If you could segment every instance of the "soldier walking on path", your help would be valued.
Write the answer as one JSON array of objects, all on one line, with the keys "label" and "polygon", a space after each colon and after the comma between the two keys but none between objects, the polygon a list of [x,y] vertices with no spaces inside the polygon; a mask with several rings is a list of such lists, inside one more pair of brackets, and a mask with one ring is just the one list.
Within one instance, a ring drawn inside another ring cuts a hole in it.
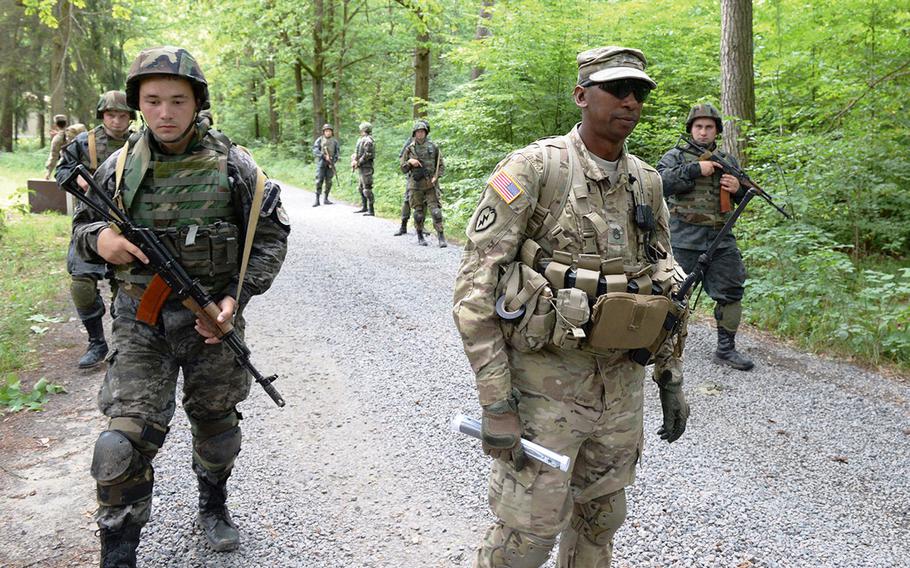
[{"label": "soldier walking on path", "polygon": [[[252,378],[238,365],[230,349],[173,294],[160,306],[144,295],[153,279],[143,252],[112,228],[89,208],[80,205],[75,216],[73,236],[78,253],[87,260],[114,264],[119,282],[110,363],[99,394],[99,408],[111,421],[96,441],[90,474],[96,479],[99,508],[94,516],[99,526],[102,568],[135,567],[141,531],[150,518],[154,479],[152,460],[163,444],[174,412],[178,371],[183,375],[182,403],[193,431],[192,467],[198,478],[199,510],[197,521],[214,551],[237,549],[241,537],[228,511],[226,486],[241,445],[240,414],[235,407],[248,396]],[[219,322],[232,322],[241,339],[245,326],[243,310],[252,297],[268,290],[285,258],[290,227],[280,201],[280,187],[266,179],[247,152],[199,119],[196,113],[209,107],[208,84],[194,58],[182,48],[161,47],[142,50],[130,68],[125,85],[128,107],[142,112],[145,126],[98,168],[95,177],[102,189],[115,198],[137,223],[152,228],[191,276],[197,279],[217,301]],[[256,219],[245,278],[241,281],[245,236]],[[261,207],[254,210],[255,196],[261,195]]]},{"label": "soldier walking on path", "polygon": [[313,207],[320,206],[320,196],[325,183],[325,197],[323,203],[327,205],[334,204],[329,199],[333,178],[335,174],[335,166],[340,156],[340,144],[334,136],[334,130],[331,124],[323,124],[322,135],[316,139],[313,145],[312,152],[316,160],[316,199]]},{"label": "soldier walking on path", "polygon": [[[109,91],[101,95],[96,108],[96,118],[103,122],[90,131],[79,134],[63,148],[56,172],[56,180],[61,183],[71,175],[77,165],[82,165],[92,173],[115,151],[123,146],[131,133],[130,122],[136,118],[135,111],[127,107],[126,94],[122,91]],[[88,333],[88,349],[78,362],[78,368],[92,368],[101,363],[108,352],[108,346],[105,339],[102,318],[105,312],[105,305],[98,288],[98,283],[102,278],[111,277],[112,301],[116,294],[116,282],[108,272],[106,264],[84,261],[76,252],[75,242],[71,239],[67,256],[67,269],[71,277],[71,296],[77,312]],[[80,178],[80,185],[86,183]],[[87,189],[87,183],[82,189]]]},{"label": "soldier walking on path", "polygon": [[368,122],[362,122],[359,127],[361,135],[356,144],[355,151],[351,159],[351,171],[359,170],[359,181],[358,188],[362,201],[362,206],[360,210],[355,211],[355,213],[362,213],[366,216],[374,216],[373,173],[373,165],[375,153],[372,132],[372,125]]},{"label": "soldier walking on path", "polygon": [[[407,190],[410,206],[414,213],[414,222],[417,233],[419,246],[427,246],[424,236],[424,224],[427,208],[429,208],[437,235],[439,247],[444,249],[447,245],[445,238],[438,180],[444,173],[445,167],[441,153],[437,145],[428,139],[430,127],[427,121],[418,119],[412,131],[412,140],[406,147],[400,158],[401,169],[408,177]],[[402,230],[407,220],[403,216]]]},{"label": "soldier walking on path", "polygon": [[[657,164],[663,183],[663,192],[669,205],[673,252],[680,265],[688,272],[695,268],[699,256],[707,250],[731,213],[732,207],[722,205],[722,196],[726,194],[738,203],[747,193],[736,177],[724,173],[719,163],[684,152],[681,148],[673,148],[665,154]],[[716,303],[714,313],[717,326],[718,342],[714,361],[741,370],[751,370],[754,366],[753,361],[738,351],[735,345],[735,337],[742,318],[742,301],[747,273],[734,235],[730,232],[721,242],[704,276],[704,289]],[[721,115],[713,105],[702,103],[691,108],[686,123],[686,130],[693,141],[738,166],[736,159],[717,148],[716,139],[723,130]]]},{"label": "soldier walking on path", "polygon": [[66,129],[68,124],[68,120],[66,116],[62,114],[58,114],[53,117],[54,124],[56,128],[51,140],[49,155],[45,165],[46,170],[45,179],[50,179],[59,160],[61,151],[68,141],[66,133]]},{"label": "soldier walking on path", "polygon": [[[626,486],[632,485],[643,442],[643,383],[646,362],[651,359],[663,409],[661,437],[671,443],[683,434],[689,411],[682,389],[682,334],[670,335],[662,328],[668,312],[681,317],[667,297],[682,276],[670,252],[668,216],[657,171],[624,150],[624,143],[638,123],[644,102],[655,83],[645,72],[645,57],[639,50],[607,46],[578,54],[578,79],[573,96],[583,119],[567,135],[540,140],[507,156],[492,173],[467,230],[468,239],[456,283],[453,314],[474,372],[482,411],[483,450],[494,458],[488,498],[498,520],[489,528],[474,558],[475,568],[543,566],[559,536],[559,567],[609,567],[614,537],[626,516]],[[523,437],[572,458],[572,467],[566,473],[525,459],[520,443]]]}]

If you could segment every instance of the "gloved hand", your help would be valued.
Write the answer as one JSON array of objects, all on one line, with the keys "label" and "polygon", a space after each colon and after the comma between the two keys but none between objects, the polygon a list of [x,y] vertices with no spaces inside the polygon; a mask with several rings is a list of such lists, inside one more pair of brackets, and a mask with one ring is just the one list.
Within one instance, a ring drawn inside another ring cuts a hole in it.
[{"label": "gloved hand", "polygon": [[684,432],[689,414],[689,407],[686,401],[681,385],[677,384],[670,385],[657,380],[663,415],[663,425],[656,431],[660,438],[670,443],[680,438]]},{"label": "gloved hand", "polygon": [[517,472],[521,470],[526,464],[526,457],[520,442],[522,431],[517,406],[517,396],[513,393],[509,398],[483,407],[481,433],[482,446],[485,453],[495,459],[510,460]]}]

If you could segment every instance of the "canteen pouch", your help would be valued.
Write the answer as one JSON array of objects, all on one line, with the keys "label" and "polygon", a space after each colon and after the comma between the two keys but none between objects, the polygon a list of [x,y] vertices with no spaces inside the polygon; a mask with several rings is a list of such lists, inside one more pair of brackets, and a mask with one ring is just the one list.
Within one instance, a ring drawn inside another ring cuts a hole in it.
[{"label": "canteen pouch", "polygon": [[586,336],[583,327],[588,323],[591,314],[587,293],[577,288],[564,288],[558,290],[555,303],[556,319],[552,338],[552,342],[555,346],[566,349],[576,349],[580,347]]},{"label": "canteen pouch", "polygon": [[598,298],[592,310],[590,333],[586,346],[588,350],[597,353],[615,350],[628,350],[652,346],[662,333],[667,314],[673,305],[665,296],[632,294],[624,292],[606,293]]},{"label": "canteen pouch", "polygon": [[[500,317],[500,327],[507,345],[518,351],[527,353],[540,350],[549,342],[556,318],[552,303],[553,294],[545,278],[521,262],[512,262],[505,270],[496,289],[497,304],[501,305],[502,311],[514,315],[514,319],[507,319]],[[522,309],[523,313],[518,315]]]}]

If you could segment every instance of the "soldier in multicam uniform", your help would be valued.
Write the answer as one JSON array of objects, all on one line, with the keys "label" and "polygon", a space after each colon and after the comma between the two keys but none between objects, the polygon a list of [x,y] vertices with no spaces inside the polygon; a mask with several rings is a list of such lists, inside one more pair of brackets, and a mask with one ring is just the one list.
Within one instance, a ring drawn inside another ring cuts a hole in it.
[{"label": "soldier in multicam uniform", "polygon": [[[405,148],[400,158],[401,169],[408,177],[407,191],[409,195],[409,203],[414,213],[414,222],[417,233],[419,246],[427,246],[424,236],[424,222],[427,208],[429,208],[437,235],[439,247],[444,249],[447,245],[444,235],[443,217],[439,197],[438,178],[444,174],[445,166],[438,146],[428,139],[430,127],[427,121],[418,119],[412,131],[412,140]],[[407,222],[403,215],[402,230]]]},{"label": "soldier in multicam uniform", "polygon": [[[475,376],[482,413],[483,450],[494,458],[488,498],[498,521],[488,530],[474,560],[474,567],[532,568],[544,565],[560,533],[559,567],[609,567],[613,538],[626,516],[625,487],[632,483],[643,442],[643,365],[652,359],[664,415],[660,436],[670,443],[683,434],[689,410],[682,392],[681,356],[685,314],[680,314],[682,334],[671,336],[661,329],[672,304],[666,297],[682,278],[670,252],[668,216],[657,171],[624,150],[624,142],[637,124],[646,95],[656,85],[645,72],[645,58],[639,50],[607,46],[579,54],[575,104],[581,108],[582,122],[565,136],[540,140],[507,156],[493,172],[467,229],[468,239],[455,288],[453,313]],[[571,471],[563,472],[526,460],[520,445],[521,436],[572,458]]]},{"label": "soldier in multicam uniform", "polygon": [[[119,282],[110,364],[99,395],[99,409],[112,420],[96,441],[91,473],[96,480],[99,508],[95,515],[100,529],[102,567],[134,567],[141,529],[149,519],[153,486],[152,460],[163,443],[174,412],[178,371],[183,375],[182,403],[191,424],[193,440],[193,469],[199,481],[199,513],[197,519],[212,547],[219,552],[239,547],[239,535],[226,506],[226,484],[242,442],[236,405],[247,398],[252,378],[236,362],[230,350],[173,295],[150,318],[141,297],[152,278],[144,253],[85,207],[79,207],[73,223],[77,252],[87,260],[114,264]],[[193,57],[184,48],[162,47],[141,51],[127,74],[126,94],[129,108],[142,111],[146,126],[102,164],[94,176],[104,190],[114,196],[139,224],[152,227],[185,268],[206,287],[218,302],[220,322],[234,319],[235,330],[242,334],[245,326],[242,311],[252,297],[267,291],[284,261],[290,227],[280,201],[280,187],[261,176],[253,159],[219,132],[197,120],[197,112],[210,106],[207,82]],[[238,285],[243,244],[256,188],[265,186],[242,292]]]},{"label": "soldier in multicam uniform", "polygon": [[361,135],[357,142],[354,153],[351,158],[351,165],[352,171],[359,170],[359,181],[358,188],[362,201],[362,206],[360,210],[355,211],[355,213],[362,213],[366,216],[374,216],[374,202],[373,187],[374,159],[375,155],[374,142],[372,135],[372,125],[368,122],[364,122],[359,125]]},{"label": "soldier in multicam uniform", "polygon": [[[736,177],[724,173],[720,165],[710,160],[703,160],[678,148],[673,148],[662,157],[657,166],[663,181],[663,191],[670,209],[673,252],[681,266],[687,271],[693,270],[700,255],[705,252],[731,213],[721,211],[720,192],[728,192],[734,202],[740,201],[747,194]],[[729,232],[721,242],[704,277],[704,289],[716,303],[714,313],[717,325],[718,343],[714,361],[740,370],[751,370],[754,366],[754,362],[738,351],[735,345],[735,336],[742,317],[742,301],[747,273],[734,235]],[[686,122],[686,130],[697,144],[710,149],[723,158],[738,166],[736,158],[716,148],[716,138],[723,130],[721,115],[711,104],[697,104],[691,109]]]},{"label": "soldier in multicam uniform", "polygon": [[316,199],[313,207],[320,206],[320,196],[322,192],[323,184],[325,184],[325,197],[323,203],[327,205],[334,204],[329,199],[333,178],[335,174],[335,163],[339,160],[340,144],[334,136],[334,130],[331,124],[323,124],[322,135],[315,140],[311,151],[316,159]]},{"label": "soldier in multicam uniform", "polygon": [[68,124],[68,119],[64,114],[59,114],[52,117],[56,128],[52,136],[49,155],[45,165],[46,172],[45,179],[50,179],[56,165],[60,157],[60,152],[68,141],[65,130]]},{"label": "soldier in multicam uniform", "polygon": [[[126,105],[126,94],[122,91],[109,91],[100,96],[95,117],[103,122],[90,131],[80,134],[63,148],[56,172],[56,178],[59,184],[69,177],[77,165],[81,164],[93,173],[116,150],[123,146],[130,134],[130,122],[136,118],[135,112]],[[85,261],[76,254],[75,243],[71,240],[67,257],[67,269],[71,277],[71,296],[79,316],[88,333],[88,349],[78,362],[78,368],[92,368],[101,363],[108,352],[108,346],[105,339],[102,318],[105,312],[105,305],[98,288],[98,281],[107,275],[106,265]],[[112,298],[116,296],[116,280],[112,280]],[[80,185],[86,183],[80,178]]]}]

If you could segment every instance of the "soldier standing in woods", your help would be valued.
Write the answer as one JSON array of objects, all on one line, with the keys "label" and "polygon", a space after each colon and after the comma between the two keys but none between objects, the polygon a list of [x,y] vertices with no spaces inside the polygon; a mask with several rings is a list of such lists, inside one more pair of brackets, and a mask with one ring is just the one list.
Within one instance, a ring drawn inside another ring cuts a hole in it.
[{"label": "soldier standing in woods", "polygon": [[[99,408],[111,421],[95,442],[91,473],[97,482],[98,509],[95,516],[100,530],[102,568],[135,568],[141,529],[150,518],[154,478],[152,460],[164,442],[174,412],[178,371],[183,375],[182,404],[192,428],[192,467],[198,479],[199,509],[197,520],[214,551],[237,549],[241,538],[228,510],[226,485],[241,447],[240,414],[235,407],[249,395],[251,375],[237,363],[231,350],[173,294],[159,307],[142,299],[153,278],[145,254],[87,207],[79,207],[75,216],[73,234],[78,254],[89,260],[114,264],[120,285],[113,328],[113,353],[99,396]],[[146,125],[100,167],[94,176],[103,190],[115,198],[137,223],[152,228],[192,277],[197,279],[217,301],[220,322],[233,322],[235,333],[244,334],[243,310],[252,297],[267,291],[285,259],[290,228],[280,201],[280,188],[263,175],[249,154],[199,119],[198,112],[209,107],[208,84],[194,58],[183,48],[161,47],[142,50],[127,73],[126,97],[129,108],[141,111]],[[246,273],[241,283],[245,236],[256,219]],[[259,210],[254,209],[254,195],[262,195]]]},{"label": "soldier standing in woods", "polygon": [[358,188],[362,201],[362,206],[360,210],[356,210],[355,213],[362,213],[366,216],[374,216],[373,174],[374,170],[374,141],[372,135],[372,125],[368,122],[362,122],[359,127],[361,135],[357,142],[354,153],[351,158],[351,171],[359,170],[359,181]]},{"label": "soldier standing in woods", "polygon": [[[722,205],[723,201],[739,202],[747,192],[736,177],[724,173],[719,163],[687,153],[677,146],[667,152],[656,165],[663,181],[663,192],[670,208],[672,241],[674,256],[686,271],[694,270],[700,255],[706,251],[731,214],[732,207]],[[742,318],[742,301],[747,274],[735,237],[731,231],[722,240],[704,276],[704,289],[716,303],[714,311],[718,337],[715,362],[746,371],[754,367],[753,361],[738,351],[735,345],[735,337]],[[722,118],[717,109],[708,103],[694,105],[687,118],[686,130],[694,142],[737,166],[738,160],[717,148],[716,137],[723,132]],[[721,199],[724,194],[728,199]]]},{"label": "soldier standing in woods", "polygon": [[[429,208],[437,235],[439,248],[445,248],[447,244],[445,238],[438,180],[444,173],[445,167],[441,153],[437,145],[428,139],[430,127],[427,121],[418,119],[412,131],[412,139],[406,147],[400,158],[401,169],[408,177],[407,191],[409,195],[409,202],[414,214],[414,222],[419,245],[427,246],[424,236],[424,222],[427,208]],[[402,229],[407,221],[403,218]]]},{"label": "soldier standing in woods", "polygon": [[[131,133],[130,122],[136,118],[135,111],[127,106],[125,91],[109,91],[101,95],[96,108],[96,118],[103,122],[90,131],[79,134],[63,148],[56,172],[56,180],[61,183],[71,175],[77,165],[84,165],[92,174],[115,151],[123,146]],[[105,312],[105,305],[98,288],[98,282],[107,275],[107,264],[84,261],[76,252],[75,242],[71,240],[67,256],[67,269],[71,277],[71,296],[77,312],[88,333],[88,349],[78,362],[78,368],[91,368],[101,363],[108,352],[108,346],[105,339],[102,318]],[[111,278],[112,298],[116,296],[116,280]],[[80,185],[87,190],[87,184],[79,178]]]},{"label": "soldier standing in woods", "polygon": [[333,203],[329,199],[333,178],[335,174],[335,165],[339,158],[340,150],[340,144],[334,136],[334,130],[331,124],[323,124],[322,135],[316,139],[313,145],[312,152],[316,160],[316,199],[313,207],[320,206],[320,197],[324,183],[325,186],[325,197],[323,203],[328,206]]},{"label": "soldier standing in woods", "polygon": [[[492,173],[467,230],[468,240],[456,282],[453,314],[475,375],[482,412],[483,450],[494,458],[488,498],[498,521],[487,531],[474,560],[475,568],[543,566],[560,534],[559,567],[610,567],[614,537],[626,516],[626,486],[632,484],[643,443],[643,386],[646,363],[652,359],[664,417],[659,435],[670,443],[683,435],[689,411],[682,390],[682,334],[669,336],[662,325],[674,305],[666,298],[683,277],[670,252],[668,217],[658,172],[625,150],[625,142],[639,120],[643,104],[655,83],[645,72],[645,57],[638,49],[604,47],[579,53],[574,102],[581,110],[581,123],[564,136],[540,140],[507,156]],[[526,459],[519,440],[523,437],[572,458],[572,468],[566,473]]]},{"label": "soldier standing in woods", "polygon": [[56,129],[51,131],[52,136],[49,155],[45,165],[46,172],[45,179],[50,179],[56,165],[60,157],[60,153],[65,144],[68,142],[65,130],[68,124],[68,120],[66,116],[62,114],[58,114],[53,117],[53,121]]},{"label": "soldier standing in woods", "polygon": [[[401,216],[401,224],[399,230],[392,235],[397,236],[401,236],[407,234],[407,224],[411,214],[410,201],[410,194],[407,188],[409,185],[406,181],[406,189],[403,197],[400,218]],[[413,135],[406,140],[400,151],[398,158],[400,160],[413,140]]]}]

